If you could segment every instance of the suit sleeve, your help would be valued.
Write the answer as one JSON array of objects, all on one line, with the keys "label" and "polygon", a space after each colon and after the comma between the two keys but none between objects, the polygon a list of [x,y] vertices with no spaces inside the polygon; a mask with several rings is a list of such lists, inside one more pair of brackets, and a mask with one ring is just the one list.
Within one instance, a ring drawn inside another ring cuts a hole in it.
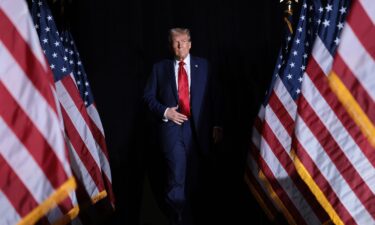
[{"label": "suit sleeve", "polygon": [[154,64],[151,75],[146,85],[144,92],[143,98],[148,108],[152,113],[153,115],[159,119],[163,119],[164,113],[167,108],[167,107],[163,105],[159,102],[157,98],[158,86],[158,77],[157,68]]}]

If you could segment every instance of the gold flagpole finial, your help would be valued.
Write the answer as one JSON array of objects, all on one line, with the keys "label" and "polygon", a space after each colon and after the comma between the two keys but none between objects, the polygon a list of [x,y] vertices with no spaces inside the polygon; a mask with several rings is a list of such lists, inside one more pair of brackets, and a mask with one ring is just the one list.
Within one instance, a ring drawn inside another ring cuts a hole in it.
[{"label": "gold flagpole finial", "polygon": [[286,9],[284,11],[284,20],[287,25],[288,28],[291,34],[292,33],[293,35],[293,30],[291,18],[293,15],[293,3],[298,3],[298,0],[280,0],[280,3],[283,3]]},{"label": "gold flagpole finial", "polygon": [[292,4],[295,3],[297,4],[298,2],[298,0],[280,0],[280,3],[284,3],[286,7],[285,13],[288,14],[292,15],[293,13]]}]

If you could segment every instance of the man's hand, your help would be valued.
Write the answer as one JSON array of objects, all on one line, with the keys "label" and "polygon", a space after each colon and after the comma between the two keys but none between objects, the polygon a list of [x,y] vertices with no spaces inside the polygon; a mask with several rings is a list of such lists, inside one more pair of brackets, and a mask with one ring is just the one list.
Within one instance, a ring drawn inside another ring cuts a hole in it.
[{"label": "man's hand", "polygon": [[223,128],[221,127],[214,127],[213,130],[213,136],[214,144],[217,144],[221,142],[223,138]]},{"label": "man's hand", "polygon": [[175,106],[177,107],[167,108],[165,115],[167,119],[172,121],[177,124],[180,125],[185,121],[189,120],[188,119],[185,115],[178,112],[177,113],[177,108],[179,107]]}]

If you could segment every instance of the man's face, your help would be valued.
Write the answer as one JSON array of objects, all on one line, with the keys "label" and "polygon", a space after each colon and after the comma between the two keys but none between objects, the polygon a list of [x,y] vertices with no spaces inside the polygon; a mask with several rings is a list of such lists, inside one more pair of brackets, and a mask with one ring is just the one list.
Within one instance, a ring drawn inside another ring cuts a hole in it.
[{"label": "man's face", "polygon": [[174,55],[175,55],[178,60],[182,60],[186,58],[189,53],[191,47],[191,43],[187,34],[174,34],[172,38],[172,47]]}]

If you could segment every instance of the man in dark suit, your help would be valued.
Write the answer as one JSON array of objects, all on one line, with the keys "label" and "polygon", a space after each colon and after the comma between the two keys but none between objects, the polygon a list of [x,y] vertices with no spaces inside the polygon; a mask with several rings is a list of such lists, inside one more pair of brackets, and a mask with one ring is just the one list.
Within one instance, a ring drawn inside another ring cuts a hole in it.
[{"label": "man in dark suit", "polygon": [[159,142],[167,167],[167,175],[168,179],[165,194],[165,200],[169,209],[171,224],[182,225],[194,224],[192,209],[194,194],[199,186],[199,176],[202,160],[210,151],[210,147],[221,140],[222,134],[219,112],[221,111],[218,97],[214,93],[216,88],[207,60],[189,55],[191,47],[190,31],[185,28],[172,28],[169,34],[169,42],[174,55],[174,59],[166,59],[154,64],[151,76],[145,88],[144,99],[151,113],[155,116]]}]

